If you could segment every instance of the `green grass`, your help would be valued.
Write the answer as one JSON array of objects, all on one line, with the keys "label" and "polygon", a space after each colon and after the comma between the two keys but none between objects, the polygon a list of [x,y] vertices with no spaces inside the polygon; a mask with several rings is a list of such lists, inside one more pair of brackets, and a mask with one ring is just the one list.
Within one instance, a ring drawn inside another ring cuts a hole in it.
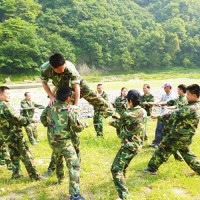
[{"label": "green grass", "polygon": [[[160,80],[167,79],[184,78],[199,79],[200,77],[200,68],[192,68],[174,67],[168,68],[170,67],[163,69],[143,69],[145,68],[140,69],[136,69],[129,72],[121,72],[103,73],[97,72],[92,74],[86,75],[82,75],[85,79],[86,81],[91,82],[115,82],[119,81],[138,80]],[[0,76],[0,80],[1,84],[2,82],[6,77],[10,77],[11,81],[16,83],[20,83],[24,81],[25,80],[33,80],[33,78],[39,78],[39,72],[34,72],[36,73],[23,73],[14,75],[8,74],[1,74]],[[11,84],[13,83],[8,83]]]},{"label": "green grass", "polygon": [[[131,195],[130,200],[154,200],[160,199],[164,200],[179,199],[193,199],[195,200],[200,199],[199,183],[200,177],[193,172],[186,164],[175,161],[172,156],[168,162],[162,165],[159,170],[159,175],[153,176],[143,173],[143,171],[152,155],[154,150],[148,147],[146,143],[143,148],[132,161],[127,171],[127,184]],[[92,119],[87,119],[91,125],[81,133],[81,152],[82,156],[81,189],[83,196],[88,200],[113,200],[117,198],[117,193],[114,186],[110,170],[113,160],[120,146],[120,140],[116,137],[115,129],[105,124],[104,127],[104,133],[105,139],[96,139],[95,132],[92,123]],[[200,70],[192,69],[191,71],[174,69],[174,71],[157,71],[157,73],[150,71],[145,73],[139,72],[131,74],[114,74],[94,75],[84,76],[87,81],[90,82],[90,86],[95,90],[97,82],[104,82],[104,87],[106,91],[120,90],[121,87],[126,86],[128,89],[137,88],[141,89],[144,83],[149,83],[152,89],[161,89],[163,82],[170,81],[175,86],[182,83],[188,85],[192,83],[199,83]],[[26,170],[22,164],[24,177],[17,180],[10,180],[11,172],[7,170],[5,166],[0,167],[0,199],[28,199],[47,200],[45,199],[60,200],[67,199],[68,195],[68,181],[67,168],[65,168],[66,174],[66,181],[61,185],[57,185],[57,180],[54,174],[46,180],[39,182],[30,182]],[[51,151],[46,138],[46,129],[40,124],[38,124],[39,132],[39,138],[41,142],[36,146],[29,146],[34,156],[38,171],[42,174],[46,171],[50,161]],[[199,145],[200,137],[199,133],[200,129],[198,129],[197,135],[194,136],[194,141],[191,147],[198,157],[200,157],[200,150]],[[151,142],[155,133],[156,121],[150,119],[148,122],[147,131]],[[16,94],[13,100],[16,105],[19,105],[19,102],[22,97],[25,90],[12,90]],[[34,94],[40,94],[46,98],[46,96],[41,88],[34,89]],[[16,77],[16,81],[22,81],[22,77]],[[106,119],[105,122],[107,122],[111,119]]]},{"label": "green grass", "polygon": [[[159,175],[153,176],[144,173],[143,171],[152,155],[154,150],[148,147],[148,144],[146,143],[136,157],[134,157],[128,168],[126,181],[131,195],[130,199],[135,200],[139,199],[143,200],[148,199],[167,199],[200,199],[199,184],[200,177],[193,172],[184,162],[175,161],[173,157],[170,157],[169,161],[161,166],[159,170]],[[97,139],[92,124],[92,119],[87,119],[91,125],[81,133],[81,152],[82,156],[81,189],[82,195],[88,200],[113,200],[117,198],[117,193],[114,186],[110,170],[113,160],[120,146],[120,140],[116,137],[115,129],[104,123],[104,133],[105,139]],[[5,166],[0,168],[0,188],[4,188],[4,191],[0,190],[0,199],[37,199],[41,200],[50,199],[54,200],[67,199],[68,195],[68,185],[69,181],[66,167],[65,166],[66,176],[66,181],[61,185],[57,185],[57,180],[55,174],[54,174],[46,180],[38,182],[30,182],[26,171],[23,165],[23,169],[24,177],[17,180],[10,180],[11,173]],[[40,136],[39,134],[40,143],[36,146],[29,145],[34,156],[38,171],[43,174],[47,169],[50,159],[51,151],[46,138],[46,131],[41,124],[38,125]],[[194,141],[190,148],[200,157],[199,140],[200,140],[199,129],[198,132],[194,137]],[[155,120],[149,119],[148,124],[147,132],[151,141],[153,138],[156,124]],[[105,119],[104,122],[107,122],[111,119]]]}]

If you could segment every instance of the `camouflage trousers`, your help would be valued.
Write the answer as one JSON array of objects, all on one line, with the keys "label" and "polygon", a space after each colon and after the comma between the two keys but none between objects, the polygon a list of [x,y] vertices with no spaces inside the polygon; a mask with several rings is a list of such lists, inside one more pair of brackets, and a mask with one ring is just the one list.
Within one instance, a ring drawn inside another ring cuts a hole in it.
[{"label": "camouflage trousers", "polygon": [[26,126],[25,127],[25,128],[29,141],[32,145],[35,144],[36,140],[37,142],[38,137],[38,133],[36,123],[32,123]]},{"label": "camouflage trousers", "polygon": [[122,146],[118,152],[113,162],[111,169],[112,174],[115,186],[118,193],[118,196],[123,199],[127,198],[129,196],[129,192],[127,187],[126,185],[125,176],[126,170],[129,164],[134,156],[137,155],[137,150],[133,151],[128,150],[130,149],[125,148]]},{"label": "camouflage trousers", "polygon": [[[79,133],[72,133],[71,136],[71,140],[77,155],[79,161],[79,165],[81,163],[81,159],[80,144],[80,138]],[[55,171],[56,167],[56,161],[55,163],[56,158],[56,154],[55,156],[54,152],[52,152],[51,159],[50,163],[48,167],[48,171],[53,171],[51,172]]]},{"label": "camouflage trousers", "polygon": [[97,134],[97,136],[103,136],[103,117],[99,111],[94,111],[93,124],[94,122],[94,128]]},{"label": "camouflage trousers", "polygon": [[63,171],[64,166],[63,162],[63,158],[65,159],[66,165],[69,171],[69,180],[70,178],[69,187],[69,194],[79,194],[80,192],[80,188],[79,184],[80,180],[80,168],[78,158],[76,152],[72,143],[71,140],[64,140],[64,141],[53,143],[53,146],[50,141],[50,145],[53,151],[53,154],[55,154],[56,169],[56,173],[58,180],[59,183],[61,183],[64,178],[64,169]]},{"label": "camouflage trousers", "polygon": [[21,174],[20,160],[23,162],[28,173],[30,178],[33,180],[37,180],[39,179],[39,175],[36,169],[32,155],[23,137],[15,136],[11,136],[7,142],[6,140],[6,143],[8,146],[10,150],[10,155],[13,165],[13,173],[12,177],[15,178],[19,177]]},{"label": "camouflage trousers", "polygon": [[11,161],[9,149],[5,142],[2,142],[4,141],[0,139],[0,165],[2,165],[6,164],[8,170],[12,170],[12,163]]},{"label": "camouflage trousers", "polygon": [[175,138],[171,136],[165,136],[160,144],[158,149],[155,152],[150,160],[148,164],[148,168],[153,171],[157,171],[160,166],[162,163],[167,161],[171,155],[177,152],[177,150],[178,150],[184,160],[190,168],[199,174],[200,174],[200,160],[195,154],[190,151],[189,146],[191,144],[191,140],[190,136],[183,136],[179,138]]}]

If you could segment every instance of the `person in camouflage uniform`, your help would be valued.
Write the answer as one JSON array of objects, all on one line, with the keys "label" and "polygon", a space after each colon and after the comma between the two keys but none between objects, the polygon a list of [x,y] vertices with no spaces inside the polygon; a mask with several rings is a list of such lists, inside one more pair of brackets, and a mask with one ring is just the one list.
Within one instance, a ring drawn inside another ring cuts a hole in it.
[{"label": "person in camouflage uniform", "polygon": [[[80,165],[81,163],[81,159],[80,144],[80,137],[78,132],[76,133],[77,132],[73,132],[73,130],[71,130],[72,134],[71,135],[71,140],[77,155],[79,162]],[[47,170],[45,174],[48,176],[52,174],[56,169],[56,154],[53,152],[52,151],[51,159]]]},{"label": "person in camouflage uniform", "polygon": [[[146,110],[147,114],[147,116],[151,116],[152,110],[152,106],[154,105],[150,104],[150,102],[154,102],[154,97],[150,92],[150,86],[149,84],[145,84],[144,83],[143,88],[144,95],[141,96],[141,102],[140,106]],[[144,140],[148,141],[146,140],[148,140],[148,137],[145,130],[145,135]],[[147,127],[147,124],[146,125]]]},{"label": "person in camouflage uniform", "polygon": [[[166,105],[169,106],[168,109],[172,107],[174,107],[171,109],[179,109],[186,105],[187,105],[188,101],[187,103],[186,92],[186,85],[182,84],[181,83],[178,87],[177,94],[178,92],[178,97],[172,100],[168,101]],[[171,119],[169,118],[164,118],[163,121],[165,125],[162,132],[163,137],[167,135],[170,132],[171,128],[171,124],[174,122],[169,120]],[[175,159],[179,161],[183,161],[183,159],[179,152],[177,150],[177,152],[173,154]]]},{"label": "person in camouflage uniform", "polygon": [[[97,134],[97,137],[103,137],[103,115],[102,117],[101,107],[99,106],[94,106],[94,116],[93,118],[94,128]],[[98,84],[97,86],[97,90],[96,93],[98,97],[101,97],[107,101],[108,101],[108,96],[104,90],[103,92],[103,88],[102,84]]]},{"label": "person in camouflage uniform", "polygon": [[127,94],[127,89],[126,87],[122,87],[121,89],[121,93],[120,96],[116,97],[114,104],[113,105],[115,109],[116,107],[116,112],[120,114],[121,115],[127,110],[129,106],[128,103],[127,98],[125,98]]},{"label": "person in camouflage uniform", "polygon": [[[25,92],[24,97],[25,95],[25,99],[21,101],[21,109],[20,114],[25,117],[33,118],[34,114],[35,108],[44,109],[44,106],[42,105],[37,104],[32,101],[31,100],[31,96],[29,92]],[[38,140],[38,133],[36,123],[30,123],[29,125],[25,126],[24,125],[28,138],[29,138],[29,142],[33,145],[37,144]]]},{"label": "person in camouflage uniform", "polygon": [[122,145],[115,158],[112,165],[111,170],[115,186],[117,190],[120,199],[125,199],[129,196],[129,192],[125,181],[125,171],[127,168],[132,159],[137,153],[140,148],[141,150],[142,144],[142,139],[140,138],[144,137],[145,126],[145,122],[147,118],[147,115],[145,110],[139,106],[140,102],[140,93],[136,90],[130,90],[127,95],[128,102],[130,107],[127,111],[122,114],[120,119],[118,119],[109,123],[110,125],[115,127],[116,128],[120,128],[120,133],[119,137],[121,138],[122,144]]},{"label": "person in camouflage uniform", "polygon": [[4,143],[2,139],[0,139],[0,165],[4,165],[6,164],[8,170],[12,170],[12,162],[11,162],[9,149],[5,142]]},{"label": "person in camouflage uniform", "polygon": [[186,92],[186,85],[182,84],[181,83],[178,87],[177,91],[178,95],[178,97],[167,102],[166,105],[169,106],[176,106],[174,107],[178,109],[181,108],[186,105],[187,105],[188,101],[187,103]]},{"label": "person in camouflage uniform", "polygon": [[[129,106],[128,103],[127,98],[124,97],[127,95],[127,89],[126,87],[122,87],[121,89],[121,93],[120,96],[116,97],[115,101],[113,105],[116,110],[116,111],[120,116],[127,110]],[[120,131],[120,129],[116,129],[117,135],[119,135]]]},{"label": "person in camouflage uniform", "polygon": [[140,106],[146,110],[147,114],[147,116],[151,116],[152,109],[152,105],[147,103],[152,102],[154,102],[154,97],[150,92],[150,86],[149,84],[145,84],[144,83],[143,88],[144,95],[141,96],[141,102]]},{"label": "person in camouflage uniform", "polygon": [[[50,57],[49,62],[44,63],[41,67],[41,75],[42,85],[44,89],[47,93],[50,99],[50,105],[54,103],[55,99],[54,94],[56,90],[57,89],[61,87],[66,85],[73,88],[74,92],[74,106],[68,106],[72,108],[73,107],[78,106],[79,100],[82,97],[95,107],[96,106],[100,106],[102,111],[105,116],[110,115],[112,115],[114,111],[110,104],[104,99],[103,98],[96,95],[94,91],[90,89],[90,88],[85,81],[80,75],[73,64],[70,62],[64,59],[64,58],[61,54],[57,53],[55,53]],[[49,79],[51,79],[53,84],[55,87],[52,92],[48,84]]]},{"label": "person in camouflage uniform", "polygon": [[36,169],[32,155],[27,146],[24,139],[22,131],[22,126],[27,125],[32,122],[32,119],[23,117],[15,112],[13,108],[10,106],[8,102],[10,101],[9,92],[9,88],[5,86],[1,86],[0,89],[0,137],[7,145],[10,150],[10,155],[13,165],[13,171],[12,178],[17,178],[21,176],[20,159],[24,164],[31,180],[39,180],[43,179],[39,175]]},{"label": "person in camouflage uniform", "polygon": [[167,161],[169,159],[170,155],[174,153],[178,150],[186,163],[187,163],[189,167],[199,174],[200,174],[200,161],[195,154],[191,152],[189,147],[192,142],[192,138],[195,134],[198,126],[200,115],[200,101],[199,103],[200,88],[198,84],[193,84],[186,88],[187,92],[187,96],[188,104],[177,110],[159,117],[162,121],[163,119],[168,118],[171,124],[171,129],[169,133],[164,137],[160,144],[160,145],[153,155],[148,164],[148,168],[145,169],[145,172],[149,172],[151,174],[157,174],[157,171],[162,163]]},{"label": "person in camouflage uniform", "polygon": [[69,172],[69,176],[70,180],[69,187],[70,200],[85,200],[80,194],[80,190],[79,181],[80,177],[79,175],[80,171],[80,167],[77,155],[71,140],[71,135],[75,132],[81,132],[85,126],[80,122],[78,118],[78,114],[74,111],[68,111],[68,104],[71,100],[71,90],[68,86],[63,86],[57,90],[56,97],[56,102],[51,106],[46,107],[42,113],[41,117],[41,121],[46,128],[47,126],[47,133],[49,144],[53,151],[55,155],[56,169],[56,173],[59,183],[61,183],[64,177],[63,164],[63,158],[65,159]]}]

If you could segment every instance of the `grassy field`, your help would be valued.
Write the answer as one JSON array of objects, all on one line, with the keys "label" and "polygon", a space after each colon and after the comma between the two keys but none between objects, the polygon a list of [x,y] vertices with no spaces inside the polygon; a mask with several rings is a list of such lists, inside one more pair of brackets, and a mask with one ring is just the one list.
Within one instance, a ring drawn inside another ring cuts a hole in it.
[{"label": "grassy field", "polygon": [[[161,166],[157,176],[152,176],[143,172],[143,170],[147,165],[148,161],[155,150],[148,147],[148,143],[145,143],[142,150],[138,154],[132,161],[127,171],[127,184],[131,194],[130,199],[134,200],[141,199],[185,199],[200,199],[199,184],[200,177],[193,172],[184,162],[175,161],[173,157],[170,157],[169,161]],[[117,198],[117,194],[113,183],[110,168],[113,160],[120,146],[120,140],[116,137],[115,129],[105,124],[104,127],[104,133],[105,139],[97,139],[92,125],[81,133],[82,172],[81,170],[81,190],[84,197],[88,200],[113,200]],[[57,185],[56,175],[54,174],[46,180],[38,182],[30,182],[27,173],[23,166],[24,177],[17,180],[10,180],[11,173],[5,166],[0,168],[0,199],[36,199],[43,200],[48,199],[57,200],[68,199],[68,180],[67,167],[66,170],[66,181],[61,185]],[[47,169],[50,160],[51,150],[48,145],[46,137],[46,131],[40,123],[38,126],[40,134],[39,138],[41,142],[36,146],[29,145],[34,156],[38,171],[43,174]],[[156,124],[155,120],[149,119],[147,131],[151,142],[153,138]],[[199,130],[194,139],[191,149],[200,157],[199,143],[200,139]],[[108,122],[111,119],[105,119],[104,122]],[[90,119],[87,121],[92,124],[92,120]]]},{"label": "grassy field", "polygon": [[[200,77],[200,69],[198,68],[192,68],[174,67],[170,67],[172,68],[158,69],[141,69],[133,70],[129,72],[123,72],[101,73],[97,71],[96,73],[90,74],[82,74],[83,78],[89,82],[116,82],[120,81],[139,80],[147,80],[145,81],[153,80],[174,79],[180,78],[199,79]],[[0,74],[0,83],[3,83],[3,81],[6,77],[10,77],[11,81],[16,83],[20,83],[24,81],[24,80],[28,80],[33,81],[34,78],[39,78],[39,72],[32,74],[28,73],[20,74],[12,74],[14,75],[8,74]],[[13,83],[8,83],[11,84]]]},{"label": "grassy field", "polygon": [[[127,184],[131,195],[130,200],[155,200],[159,199],[166,200],[176,199],[185,200],[200,200],[200,195],[199,184],[200,176],[196,175],[184,162],[175,161],[173,157],[170,157],[169,161],[161,166],[157,176],[152,176],[144,173],[143,170],[146,166],[154,151],[154,149],[148,147],[148,143],[145,143],[142,150],[138,154],[132,161],[127,171]],[[106,124],[110,119],[104,119],[104,133],[105,139],[97,139],[93,128],[91,119],[86,119],[91,125],[81,133],[81,147],[82,161],[81,165],[82,169],[81,174],[81,192],[86,200],[113,200],[117,198],[117,193],[114,186],[110,170],[113,160],[120,146],[120,141],[116,135],[115,129]],[[30,182],[26,171],[23,165],[24,177],[17,180],[10,180],[11,172],[7,170],[5,166],[0,167],[0,199],[4,200],[11,199],[20,199],[24,200],[29,199],[44,200],[48,199],[57,200],[61,200],[68,199],[68,179],[67,168],[65,168],[66,174],[66,181],[61,185],[57,185],[56,175],[54,174],[46,180],[38,182]],[[189,71],[192,73],[179,74],[177,70],[169,72],[147,73],[139,77],[135,74],[123,75],[106,75],[102,76],[96,75],[84,76],[91,87],[95,89],[97,82],[103,82],[105,90],[111,91],[118,90],[124,85],[130,89],[133,88],[141,89],[144,83],[149,83],[154,91],[161,90],[162,83],[169,81],[175,86],[182,83],[188,84],[195,83],[199,83],[200,71]],[[40,143],[36,146],[29,145],[34,157],[38,171],[42,174],[46,171],[50,161],[51,151],[46,138],[46,129],[40,124],[38,124]],[[199,145],[200,141],[199,128],[193,140],[191,148],[196,155],[200,158],[200,150]],[[147,127],[147,132],[150,139],[149,143],[153,140],[155,132],[156,120],[149,119]],[[14,100],[17,105],[19,101],[23,96],[24,90],[13,90],[15,98]],[[34,94],[40,94],[40,100],[47,97],[42,90],[38,88],[34,90]],[[20,77],[17,82],[22,80]]]}]

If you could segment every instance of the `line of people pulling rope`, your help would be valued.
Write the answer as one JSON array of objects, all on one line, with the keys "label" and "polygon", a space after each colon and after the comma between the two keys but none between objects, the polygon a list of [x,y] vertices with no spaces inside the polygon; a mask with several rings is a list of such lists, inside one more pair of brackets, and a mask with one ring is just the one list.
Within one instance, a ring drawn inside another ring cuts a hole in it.
[{"label": "line of people pulling rope", "polygon": [[[125,199],[129,198],[129,192],[125,180],[125,172],[130,162],[142,147],[143,141],[148,139],[146,132],[147,117],[150,115],[154,118],[158,118],[158,122],[156,130],[155,138],[151,146],[157,148],[149,162],[147,168],[143,171],[153,174],[157,174],[157,170],[163,162],[167,161],[171,154],[178,155],[183,160],[196,172],[200,175],[200,160],[188,149],[191,143],[199,122],[200,112],[200,106],[199,99],[200,89],[199,85],[195,84],[187,86],[182,85],[178,87],[183,93],[176,99],[170,98],[171,84],[167,83],[164,86],[165,93],[160,102],[154,103],[153,98],[148,89],[150,89],[149,85],[144,85],[143,89],[144,93],[142,97],[138,91],[134,89],[128,91],[127,95],[124,95],[126,88],[122,88],[121,93],[121,99],[116,99],[115,104],[116,109],[105,99],[100,95],[97,94],[90,88],[71,62],[65,60],[61,54],[55,53],[50,57],[49,61],[41,66],[41,78],[43,87],[50,99],[49,105],[43,111],[40,118],[41,122],[47,129],[47,135],[49,144],[52,149],[52,166],[54,166],[59,183],[62,183],[64,178],[63,162],[65,161],[69,171],[69,188],[70,200],[84,200],[80,193],[80,146],[79,133],[88,125],[80,121],[77,111],[80,97],[85,98],[89,103],[98,108],[97,112],[105,118],[112,116],[115,120],[109,122],[110,125],[116,128],[117,134],[121,140],[121,146],[112,164],[111,170],[115,186],[119,197],[118,199]],[[1,146],[5,145],[9,149],[12,167],[12,178],[19,178],[21,174],[20,160],[23,162],[31,180],[42,180],[44,177],[39,174],[34,163],[32,155],[24,138],[22,131],[22,126],[26,127],[30,124],[35,122],[31,115],[23,116],[17,113],[9,104],[9,88],[6,86],[0,86],[0,138]],[[155,113],[153,107],[153,114],[151,111],[154,104],[162,106],[165,105],[173,105],[175,110],[168,110],[161,113]],[[96,130],[97,136],[102,137],[101,130],[97,126]],[[50,79],[55,87],[51,89],[48,84]],[[181,105],[182,99],[182,95],[187,101]],[[72,89],[74,93],[74,100],[72,104]],[[22,112],[30,110],[25,108]],[[117,117],[115,109],[120,116]],[[37,136],[35,136],[35,142],[37,142]],[[103,123],[94,123],[96,125]],[[49,171],[54,170],[50,168]]]}]

